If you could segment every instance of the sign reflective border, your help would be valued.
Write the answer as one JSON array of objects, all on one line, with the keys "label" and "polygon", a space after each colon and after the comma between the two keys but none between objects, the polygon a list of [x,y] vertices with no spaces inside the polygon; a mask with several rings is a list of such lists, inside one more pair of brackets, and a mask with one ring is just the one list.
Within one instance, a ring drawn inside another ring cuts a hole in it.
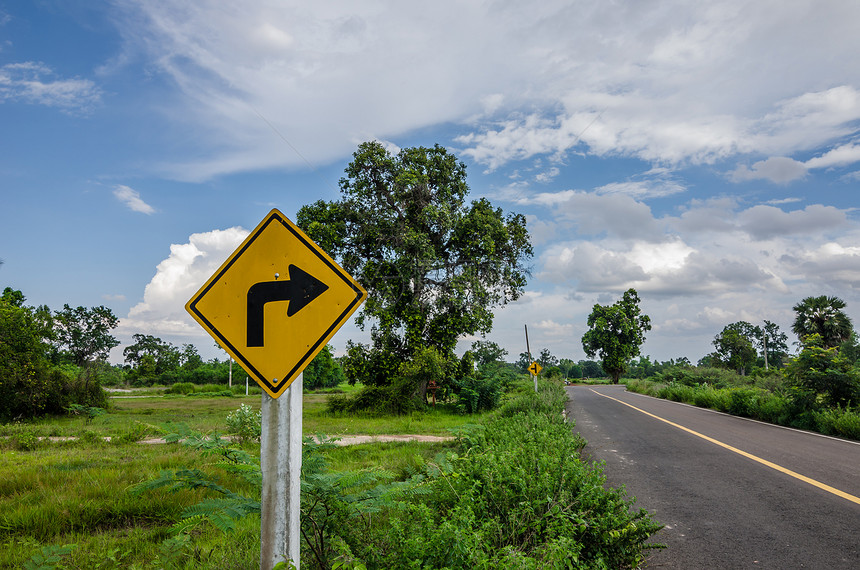
[{"label": "sign reflective border", "polygon": [[535,361],[528,367],[528,371],[533,375],[538,376],[542,370],[542,366],[536,361]]},{"label": "sign reflective border", "polygon": [[274,208],[191,299],[185,309],[247,372],[273,398],[279,397],[319,352],[366,298],[366,291],[298,227]]}]

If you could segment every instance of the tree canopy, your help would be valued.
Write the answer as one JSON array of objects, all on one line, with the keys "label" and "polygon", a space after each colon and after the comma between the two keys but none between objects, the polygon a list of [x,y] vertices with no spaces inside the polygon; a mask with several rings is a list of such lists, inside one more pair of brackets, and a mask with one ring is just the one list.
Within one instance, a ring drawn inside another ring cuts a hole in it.
[{"label": "tree canopy", "polygon": [[640,299],[635,289],[630,288],[624,293],[622,299],[614,304],[606,306],[595,304],[588,318],[589,329],[582,338],[583,349],[589,358],[598,355],[602,362],[603,369],[612,379],[613,383],[617,383],[627,367],[629,360],[640,354],[640,347],[645,339],[645,332],[651,329],[650,318],[646,315],[642,315],[639,306]]},{"label": "tree canopy", "polygon": [[74,364],[82,366],[93,360],[101,360],[106,359],[110,350],[120,343],[109,332],[118,325],[119,320],[108,307],[101,306],[89,308],[81,306],[73,309],[66,303],[63,310],[54,312],[54,325],[57,345],[64,349]]},{"label": "tree canopy", "polygon": [[[459,337],[469,334],[486,334],[492,329],[493,309],[516,299],[523,293],[528,271],[524,263],[533,254],[524,216],[504,213],[484,198],[467,202],[466,166],[441,146],[406,148],[394,155],[376,141],[360,144],[340,181],[341,199],[333,202],[319,201],[298,210],[297,224],[365,287],[369,295],[356,320],[362,328],[370,320],[373,350],[386,352],[394,360],[381,374],[397,371],[396,363],[413,358],[424,347],[436,347],[442,354],[451,355]],[[351,370],[362,368],[353,361]],[[376,358],[364,351],[363,357]],[[358,348],[352,354],[363,355]]]},{"label": "tree canopy", "polygon": [[797,314],[791,330],[798,335],[801,343],[805,343],[805,338],[817,333],[824,348],[836,347],[849,338],[853,330],[852,324],[848,316],[841,310],[845,308],[846,303],[838,297],[819,296],[805,298],[792,308]]},{"label": "tree canopy", "polygon": [[744,334],[745,327],[738,325],[746,325],[754,329],[750,324],[742,321],[725,327],[713,340],[713,344],[716,350],[713,354],[715,360],[725,367],[735,370],[742,375],[749,371],[755,363],[757,354],[753,342],[755,330],[750,331],[750,334]]}]

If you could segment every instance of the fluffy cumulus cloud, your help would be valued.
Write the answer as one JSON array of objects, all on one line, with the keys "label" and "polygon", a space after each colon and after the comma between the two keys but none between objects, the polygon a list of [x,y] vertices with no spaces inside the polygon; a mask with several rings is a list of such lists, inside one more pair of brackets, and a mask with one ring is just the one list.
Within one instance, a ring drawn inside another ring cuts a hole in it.
[{"label": "fluffy cumulus cloud", "polygon": [[551,207],[557,219],[564,222],[571,222],[580,235],[608,235],[620,238],[633,238],[647,240],[660,240],[664,234],[659,221],[654,219],[649,206],[627,194],[619,193],[602,194],[593,192],[567,190],[554,193],[541,193],[520,200],[520,204],[534,204]]},{"label": "fluffy cumulus cloud", "polygon": [[186,244],[171,244],[170,255],[157,266],[156,273],[145,288],[143,300],[130,309],[127,317],[122,319],[119,329],[120,334],[142,333],[157,336],[166,340],[180,338],[201,337],[205,336],[202,330],[184,310],[185,304],[236,248],[249,233],[239,226],[227,229],[192,234]]},{"label": "fluffy cumulus cloud", "polygon": [[[593,233],[572,212],[587,220],[599,215],[602,222],[616,215],[623,219],[634,209],[629,203],[610,201],[618,196],[576,191],[537,195],[534,204],[546,209],[543,224],[555,223],[557,240],[544,248],[536,264],[536,278],[555,285],[556,291],[541,298],[543,303],[550,299],[576,322],[585,323],[593,303],[613,303],[627,288],[634,287],[643,299],[643,309],[653,316],[654,332],[648,349],[664,357],[686,355],[696,359],[708,351],[712,337],[727,324],[741,319],[756,323],[768,318],[788,332],[792,317],[790,307],[804,296],[836,291],[849,301],[860,299],[860,226],[848,210],[815,204],[793,209],[788,201],[782,209],[771,205],[750,206],[728,197],[689,201],[675,214],[656,217],[644,206],[636,219],[627,217],[628,222],[660,230],[643,232],[638,238],[633,231]],[[554,313],[550,313],[558,323],[569,322]],[[553,346],[570,348],[570,340]],[[546,333],[544,340],[551,345],[554,339]],[[593,201],[597,206],[590,210],[586,206]]]},{"label": "fluffy cumulus cloud", "polygon": [[[222,173],[304,162],[321,163],[348,152],[357,141],[395,136],[442,123],[459,125],[461,153],[493,169],[513,160],[542,155],[560,157],[572,150],[598,156],[633,156],[656,164],[711,163],[746,153],[785,158],[853,134],[860,115],[860,69],[843,65],[860,51],[860,37],[852,27],[860,18],[860,5],[850,2],[797,2],[724,0],[697,4],[680,0],[603,2],[555,0],[527,5],[507,2],[436,2],[432,11],[411,2],[285,2],[270,0],[226,4],[213,0],[194,2],[138,0],[122,4],[118,17],[128,53],[145,52],[148,62],[179,86],[188,104],[174,119],[217,142],[203,158],[174,167],[174,175],[198,180]],[[738,169],[738,177],[774,177],[781,182],[801,171],[794,165],[763,160],[760,165]],[[279,135],[299,152],[292,152],[276,141]],[[539,179],[553,178],[548,170]]]},{"label": "fluffy cumulus cloud", "polygon": [[775,183],[782,184],[794,181],[804,177],[807,173],[807,167],[801,162],[785,157],[772,157],[765,160],[756,162],[750,167],[743,165],[739,166],[731,175],[731,180],[737,182],[761,179],[768,180]]},{"label": "fluffy cumulus cloud", "polygon": [[[132,0],[115,5],[126,52],[117,62],[146,61],[146,70],[180,89],[170,122],[196,144],[193,153],[166,167],[170,176],[191,181],[264,168],[326,163],[346,156],[363,140],[403,141],[429,127],[443,132],[458,154],[503,181],[492,197],[525,212],[536,244],[534,290],[498,313],[493,336],[508,346],[522,346],[522,323],[532,323],[537,338],[559,354],[570,354],[594,302],[612,302],[628,287],[637,287],[667,345],[655,353],[683,355],[682,339],[706,344],[725,323],[767,318],[787,328],[792,304],[806,295],[854,289],[860,275],[860,229],[848,206],[814,196],[800,203],[790,190],[836,168],[839,185],[855,183],[860,154],[860,66],[845,65],[860,53],[860,2],[718,0],[696,3],[683,0],[550,0],[540,3],[439,1],[432,6],[389,0],[374,2],[222,1]],[[187,244],[175,245],[126,321],[159,333],[191,334],[192,321],[181,311],[185,300],[240,240],[240,229],[194,234]],[[23,96],[19,80],[28,74],[46,84],[47,70],[0,73],[0,97]],[[604,165],[605,171],[578,186],[569,180],[584,163]],[[705,172],[723,183],[716,189],[701,182]],[[733,197],[730,192],[751,186],[759,193]],[[641,175],[623,167],[635,162]]]}]

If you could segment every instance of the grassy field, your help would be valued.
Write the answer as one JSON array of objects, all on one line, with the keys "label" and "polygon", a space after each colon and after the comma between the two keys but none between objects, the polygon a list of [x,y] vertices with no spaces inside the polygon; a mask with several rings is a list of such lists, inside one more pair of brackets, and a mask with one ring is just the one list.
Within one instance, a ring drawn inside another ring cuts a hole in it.
[{"label": "grassy field", "polygon": [[[261,397],[163,397],[150,395],[145,397],[113,397],[110,412],[88,421],[83,418],[48,418],[29,424],[0,426],[0,471],[0,568],[19,568],[34,555],[46,557],[64,545],[76,545],[61,561],[62,568],[259,568],[259,518],[249,517],[228,537],[210,528],[195,531],[193,544],[169,541],[169,528],[183,510],[201,500],[200,493],[156,491],[135,495],[132,487],[157,477],[160,471],[195,467],[216,472],[229,484],[231,476],[211,464],[215,461],[178,444],[146,444],[137,442],[183,423],[200,432],[226,432],[225,416],[244,403],[259,410]],[[325,412],[325,395],[306,394],[303,399],[303,432],[308,435],[405,434],[449,435],[448,429],[481,420],[473,416],[458,416],[441,409],[399,417],[333,416]],[[404,473],[416,462],[432,457],[444,449],[442,444],[413,442],[358,445],[326,451],[335,470],[377,466]],[[258,446],[249,443],[244,449],[258,455]],[[75,438],[67,440],[40,440],[36,437]]]}]

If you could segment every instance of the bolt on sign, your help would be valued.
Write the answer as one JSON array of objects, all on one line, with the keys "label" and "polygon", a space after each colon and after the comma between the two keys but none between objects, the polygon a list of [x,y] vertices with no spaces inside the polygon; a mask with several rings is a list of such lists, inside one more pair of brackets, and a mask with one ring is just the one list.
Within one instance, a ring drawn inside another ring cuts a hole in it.
[{"label": "bolt on sign", "polygon": [[246,371],[271,397],[278,398],[319,352],[366,298],[367,292],[308,236],[277,209],[273,209],[190,300],[185,309]]},{"label": "bolt on sign", "polygon": [[538,376],[542,370],[542,366],[536,361],[535,361],[528,367],[528,371],[533,375]]}]

